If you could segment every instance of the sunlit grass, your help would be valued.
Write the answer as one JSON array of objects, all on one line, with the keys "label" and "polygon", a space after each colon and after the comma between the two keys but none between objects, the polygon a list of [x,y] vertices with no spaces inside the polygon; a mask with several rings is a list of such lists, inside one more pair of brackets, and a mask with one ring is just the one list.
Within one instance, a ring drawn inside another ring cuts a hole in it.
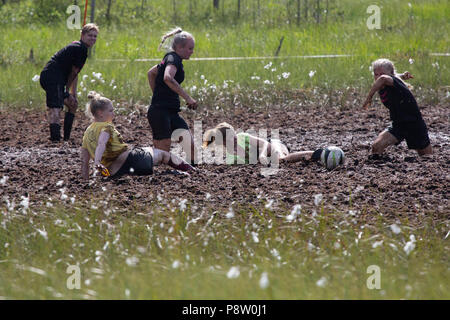
[{"label": "sunlit grass", "polygon": [[[128,298],[137,299],[351,299],[443,299],[450,298],[448,264],[448,220],[432,220],[431,215],[419,222],[401,218],[393,221],[374,212],[340,212],[323,209],[319,203],[316,213],[299,209],[291,220],[291,208],[274,208],[263,201],[258,209],[235,205],[233,218],[226,218],[226,212],[199,208],[189,202],[161,200],[146,208],[123,209],[107,197],[105,201],[81,201],[48,207],[30,207],[24,210],[20,205],[1,208],[0,225],[0,296],[7,298],[73,298],[106,299]],[[79,265],[81,273],[81,289],[68,290],[66,284],[70,274],[66,273],[68,265]],[[381,289],[368,289],[366,283],[371,274],[366,271],[372,264],[381,268]],[[268,284],[261,288],[260,281],[263,273],[267,273]]]},{"label": "sunlit grass", "polygon": [[[402,0],[382,4],[382,30],[368,30],[366,25],[365,3],[347,7],[345,21],[331,21],[321,24],[308,23],[299,27],[291,26],[272,28],[264,25],[255,28],[249,22],[224,28],[220,25],[208,27],[193,24],[184,27],[192,32],[196,39],[195,57],[248,57],[273,56],[283,36],[284,38],[279,57],[337,54],[348,54],[352,57],[323,59],[285,58],[278,59],[230,61],[185,61],[186,80],[182,85],[190,89],[195,86],[200,92],[191,91],[197,99],[212,100],[218,91],[225,91],[235,88],[242,93],[251,94],[252,90],[281,89],[293,90],[312,87],[341,89],[349,86],[366,89],[373,80],[368,66],[375,58],[388,57],[394,61],[399,71],[408,70],[416,76],[411,82],[416,87],[439,89],[449,85],[448,57],[430,56],[434,52],[449,52],[448,21],[444,13],[449,11],[448,5],[441,1],[412,2],[412,9]],[[112,25],[103,26],[92,57],[87,62],[81,75],[88,75],[92,78],[92,72],[102,72],[105,84],[84,83],[86,90],[95,89],[116,100],[123,99],[148,105],[151,95],[145,72],[157,62],[139,62],[134,60],[144,58],[162,58],[163,53],[157,51],[161,35],[168,28],[158,25],[126,25],[122,28]],[[44,94],[38,83],[30,80],[38,74],[51,55],[68,43],[78,38],[78,31],[67,30],[64,24],[51,26],[32,24],[33,25],[7,26],[0,36],[0,102],[0,106],[44,108]],[[83,99],[87,93],[80,86],[79,91]],[[269,63],[274,64],[269,69],[263,69]],[[33,61],[28,59],[33,48]],[[108,61],[108,59],[123,59],[123,61]],[[224,81],[228,81],[228,85],[223,89]],[[290,73],[286,79],[282,73]],[[114,78],[115,84],[109,85]],[[362,10],[360,17],[356,14]],[[311,70],[315,75],[310,77]],[[415,61],[411,65],[409,59]]]}]

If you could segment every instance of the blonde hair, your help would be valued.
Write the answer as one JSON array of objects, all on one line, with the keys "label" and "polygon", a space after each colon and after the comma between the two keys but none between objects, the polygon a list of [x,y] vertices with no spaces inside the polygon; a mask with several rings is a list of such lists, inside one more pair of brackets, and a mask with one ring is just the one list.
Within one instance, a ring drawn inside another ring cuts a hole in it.
[{"label": "blonde hair", "polygon": [[87,23],[89,24],[84,25],[82,29],[81,30],[81,34],[83,35],[90,32],[91,31],[95,30],[95,31],[99,32],[99,28],[96,24],[92,23]]},{"label": "blonde hair", "polygon": [[[189,32],[183,31],[180,27],[176,27],[164,35],[162,37],[161,43],[159,44],[158,49],[159,51],[162,47],[166,49],[166,51],[175,50],[179,45],[183,45],[184,47],[185,42],[189,39],[194,39],[194,38]],[[173,36],[173,40],[172,38],[168,43],[164,44],[166,40]]]},{"label": "blonde hair", "polygon": [[388,59],[383,58],[375,60],[372,64],[372,70],[375,71],[376,69],[381,68],[383,69],[391,75],[396,76],[396,71],[393,62]]},{"label": "blonde hair", "polygon": [[86,108],[85,112],[86,116],[92,120],[95,118],[97,111],[101,110],[105,110],[108,106],[108,105],[112,103],[111,100],[94,91],[90,91],[87,97],[88,97],[88,103],[86,104]]},{"label": "blonde hair", "polygon": [[234,130],[233,126],[232,126],[226,122],[221,122],[223,123],[218,124],[215,128],[207,130],[204,135],[203,142],[203,147],[206,147],[216,141],[217,142],[215,138],[220,134],[222,138],[221,141],[222,143],[228,138],[236,136],[235,130]]},{"label": "blonde hair", "polygon": [[393,62],[388,59],[383,58],[375,60],[372,64],[372,70],[374,71],[379,68],[381,68],[386,72],[390,74],[388,75],[394,76],[401,80],[409,89],[413,89],[413,86],[408,83],[407,83],[401,78],[401,74],[397,73]]}]

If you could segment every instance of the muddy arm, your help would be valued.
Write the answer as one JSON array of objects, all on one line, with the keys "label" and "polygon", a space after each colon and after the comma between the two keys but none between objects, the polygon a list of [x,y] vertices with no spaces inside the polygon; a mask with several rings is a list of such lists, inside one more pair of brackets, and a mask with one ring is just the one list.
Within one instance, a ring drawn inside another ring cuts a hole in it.
[{"label": "muddy arm", "polygon": [[363,108],[367,108],[370,104],[372,101],[373,95],[377,92],[382,89],[387,85],[389,86],[393,86],[393,80],[390,76],[384,75],[382,75],[376,80],[371,89],[363,105]]}]

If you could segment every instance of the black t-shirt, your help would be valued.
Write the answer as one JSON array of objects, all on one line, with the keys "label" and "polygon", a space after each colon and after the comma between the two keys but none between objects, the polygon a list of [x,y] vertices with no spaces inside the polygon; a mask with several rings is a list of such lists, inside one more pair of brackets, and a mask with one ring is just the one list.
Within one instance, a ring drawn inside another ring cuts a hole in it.
[{"label": "black t-shirt", "polygon": [[162,107],[170,109],[180,111],[180,102],[179,95],[167,86],[167,85],[164,81],[164,76],[165,70],[168,65],[174,65],[177,69],[174,79],[180,84],[184,81],[185,74],[183,67],[182,60],[178,54],[174,52],[168,52],[164,57],[160,64],[158,64],[158,71],[157,76],[155,82],[155,87],[152,99],[151,104],[158,107]]},{"label": "black t-shirt", "polygon": [[81,70],[85,63],[87,58],[88,50],[87,46],[81,41],[75,41],[63,48],[53,55],[49,62],[47,63],[42,72],[46,72],[47,76],[54,81],[58,82],[56,83],[66,84],[73,67],[74,66]]},{"label": "black t-shirt", "polygon": [[379,92],[380,98],[383,104],[389,109],[390,113],[390,117],[393,122],[396,123],[413,122],[422,119],[422,117],[416,101],[410,90],[408,88],[403,81],[394,76],[391,76],[393,80],[393,86],[386,86],[381,90]]}]

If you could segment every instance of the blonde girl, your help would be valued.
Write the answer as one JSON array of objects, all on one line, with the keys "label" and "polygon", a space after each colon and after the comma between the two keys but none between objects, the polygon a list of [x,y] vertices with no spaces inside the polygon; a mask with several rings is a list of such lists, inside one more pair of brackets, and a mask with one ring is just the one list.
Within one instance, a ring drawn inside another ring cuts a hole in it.
[{"label": "blonde girl", "polygon": [[371,104],[373,96],[377,91],[382,102],[389,110],[392,123],[389,127],[378,135],[372,146],[372,153],[374,158],[379,157],[387,147],[395,144],[399,144],[402,140],[406,140],[409,149],[415,149],[420,156],[432,154],[433,153],[428,134],[428,130],[415,99],[408,86],[403,80],[407,80],[414,77],[407,71],[402,74],[397,74],[393,63],[387,59],[378,59],[372,63],[372,67],[375,81],[363,105],[365,109]]},{"label": "blonde girl", "polygon": [[214,144],[225,148],[227,164],[255,164],[259,161],[263,164],[268,164],[269,158],[273,161],[281,163],[284,162],[297,162],[303,160],[309,160],[316,161],[319,159],[322,149],[314,151],[306,151],[290,153],[287,147],[278,139],[271,139],[270,142],[262,138],[244,132],[236,133],[234,129],[230,124],[224,122],[219,124],[214,128],[206,131],[203,140],[203,148],[206,148]]},{"label": "blonde girl", "polygon": [[182,171],[190,171],[194,168],[177,156],[168,152],[155,148],[143,148],[131,147],[124,142],[120,134],[115,128],[112,122],[114,118],[114,110],[112,102],[107,98],[95,92],[90,92],[88,96],[89,101],[86,108],[86,115],[94,120],[84,133],[81,151],[81,157],[82,161],[81,168],[82,178],[87,180],[89,177],[89,162],[93,158],[95,169],[107,175],[118,176],[125,174],[140,175],[149,175],[153,173],[153,167],[163,163]]},{"label": "blonde girl", "polygon": [[[153,94],[147,117],[152,130],[154,146],[159,149],[169,151],[173,137],[175,141],[181,142],[183,149],[187,155],[187,160],[193,164],[196,160],[196,149],[194,145],[194,140],[187,124],[183,118],[179,115],[180,110],[180,95],[186,102],[188,107],[192,109],[197,109],[197,101],[190,96],[180,85],[186,79],[182,62],[184,59],[188,60],[193,53],[195,42],[194,37],[189,33],[180,28],[176,28],[163,36],[160,47],[164,45],[169,38],[168,44],[165,47],[168,51],[161,62],[157,65],[153,66],[148,72],[148,81]],[[184,133],[183,137],[173,136],[175,131]]]}]

